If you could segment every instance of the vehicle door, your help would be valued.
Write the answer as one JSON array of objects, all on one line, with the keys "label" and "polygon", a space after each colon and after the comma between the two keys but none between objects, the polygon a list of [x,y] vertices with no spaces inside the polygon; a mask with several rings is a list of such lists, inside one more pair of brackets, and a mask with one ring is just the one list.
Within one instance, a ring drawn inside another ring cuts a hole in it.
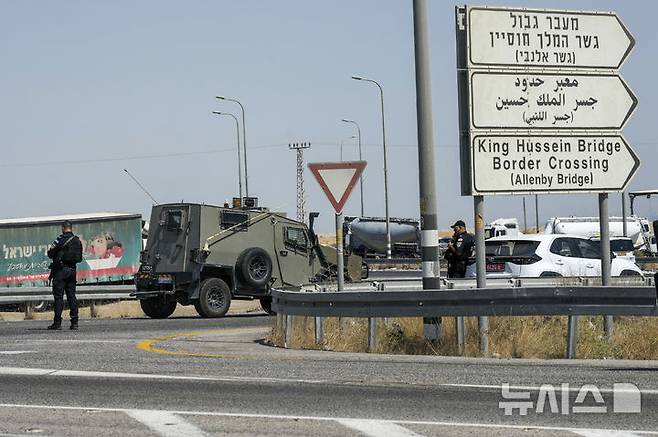
[{"label": "vehicle door", "polygon": [[154,263],[156,272],[180,272],[185,271],[187,260],[187,251],[189,228],[188,224],[190,212],[189,205],[180,205],[161,209],[158,219],[157,226],[151,226],[151,230],[147,243],[147,249],[150,260]]},{"label": "vehicle door", "polygon": [[581,276],[600,276],[601,272],[601,260],[600,241],[593,241],[585,239],[579,239],[573,238],[572,241],[577,248]]},{"label": "vehicle door", "polygon": [[308,283],[312,275],[310,258],[311,256],[311,246],[309,237],[306,228],[302,225],[283,222],[277,225],[277,238],[275,238],[276,243],[277,259],[280,267],[281,281],[284,287],[292,287],[297,288],[304,284]]},{"label": "vehicle door", "polygon": [[561,237],[554,240],[549,249],[551,261],[556,272],[565,277],[577,276],[581,276],[581,260],[577,256],[577,248],[573,243],[571,238]]}]

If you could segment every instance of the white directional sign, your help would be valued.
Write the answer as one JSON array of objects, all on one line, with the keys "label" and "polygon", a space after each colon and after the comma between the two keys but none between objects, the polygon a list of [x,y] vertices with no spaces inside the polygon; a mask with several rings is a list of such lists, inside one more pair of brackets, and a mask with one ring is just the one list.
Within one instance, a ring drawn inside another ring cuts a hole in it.
[{"label": "white directional sign", "polygon": [[637,99],[618,75],[560,74],[504,72],[495,73],[484,72],[473,72],[470,81],[472,104],[472,123],[474,128],[573,129],[621,129],[637,105]]},{"label": "white directional sign", "polygon": [[622,191],[639,168],[639,159],[620,134],[638,104],[638,100],[617,71],[635,45],[634,39],[618,17],[613,12],[577,12],[493,7],[465,7],[456,9],[457,57],[460,117],[460,146],[462,195]]},{"label": "white directional sign", "polygon": [[509,65],[522,66],[576,68],[619,68],[634,46],[635,41],[618,17],[613,13],[597,13],[470,7],[468,11],[467,21],[470,50],[469,63],[475,66]]},{"label": "white directional sign", "polygon": [[478,194],[518,194],[542,192],[547,193],[595,191],[618,191],[623,190],[640,164],[639,159],[621,136],[575,136],[493,135],[478,135],[473,138],[473,189]]},{"label": "white directional sign", "polygon": [[340,214],[353,189],[366,166],[366,161],[351,161],[347,162],[308,163],[308,167],[323,190],[335,210],[336,214]]}]

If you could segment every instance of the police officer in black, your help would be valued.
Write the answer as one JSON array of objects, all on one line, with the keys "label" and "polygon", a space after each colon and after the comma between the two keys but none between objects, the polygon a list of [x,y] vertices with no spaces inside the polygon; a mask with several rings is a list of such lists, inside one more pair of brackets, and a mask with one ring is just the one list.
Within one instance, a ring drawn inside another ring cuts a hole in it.
[{"label": "police officer in black", "polygon": [[458,219],[452,227],[453,231],[453,236],[443,257],[448,261],[448,278],[461,278],[465,277],[466,269],[474,247],[474,239],[472,235],[467,233],[464,221]]},{"label": "police officer in black", "polygon": [[48,326],[48,330],[60,330],[62,321],[62,313],[64,306],[64,293],[69,304],[71,321],[70,330],[78,330],[78,308],[76,296],[76,264],[82,261],[82,244],[78,237],[73,234],[71,222],[65,221],[62,225],[62,232],[52,244],[47,253],[48,257],[52,259],[50,277],[52,282],[54,301],[54,320],[52,325]]}]

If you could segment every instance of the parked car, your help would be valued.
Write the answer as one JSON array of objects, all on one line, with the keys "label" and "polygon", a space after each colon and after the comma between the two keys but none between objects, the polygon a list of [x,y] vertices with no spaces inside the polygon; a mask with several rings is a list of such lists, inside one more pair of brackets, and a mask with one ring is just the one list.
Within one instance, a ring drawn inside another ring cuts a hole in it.
[{"label": "parked car", "polygon": [[[495,237],[485,241],[487,263],[486,268],[488,277],[508,278],[521,277],[550,277],[601,276],[601,258],[600,243],[587,238],[573,235],[547,234],[530,234],[511,237]],[[611,265],[611,276],[643,276],[639,267],[635,263],[620,257],[616,257],[613,253]],[[476,277],[475,264],[471,264],[467,269],[466,277]]]},{"label": "parked car", "polygon": [[[610,249],[613,254],[617,257],[621,259],[625,259],[631,262],[635,263],[636,259],[634,251],[635,249],[633,241],[630,237],[610,237]],[[592,238],[593,241],[600,243],[600,238]]]}]

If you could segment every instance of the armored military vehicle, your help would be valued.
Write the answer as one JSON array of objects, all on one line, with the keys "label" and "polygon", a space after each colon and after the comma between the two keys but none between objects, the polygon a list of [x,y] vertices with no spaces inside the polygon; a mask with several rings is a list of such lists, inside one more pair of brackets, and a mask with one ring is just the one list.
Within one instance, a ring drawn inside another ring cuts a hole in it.
[{"label": "armored military vehicle", "polygon": [[[264,310],[271,313],[270,287],[297,289],[303,284],[330,279],[335,273],[335,249],[319,245],[312,224],[318,213],[311,213],[309,226],[264,208],[235,208],[187,203],[155,205],[152,210],[146,247],[141,256],[141,266],[135,277],[136,293],[145,314],[153,318],[167,318],[174,312],[177,304],[194,305],[201,317],[222,317],[228,310],[232,299],[259,299]],[[362,258],[351,256],[345,263],[347,280],[361,280]]]}]

